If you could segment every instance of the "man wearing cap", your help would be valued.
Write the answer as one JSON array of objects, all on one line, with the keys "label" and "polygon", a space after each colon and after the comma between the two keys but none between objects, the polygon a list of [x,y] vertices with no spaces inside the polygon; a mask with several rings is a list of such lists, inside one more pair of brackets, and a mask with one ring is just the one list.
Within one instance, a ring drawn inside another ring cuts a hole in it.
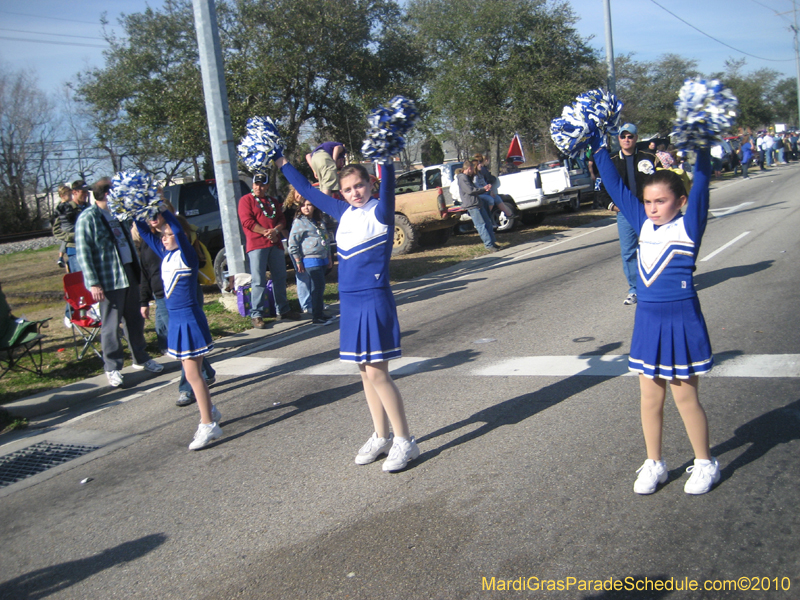
[{"label": "man wearing cap", "polygon": [[69,272],[75,272],[80,270],[76,254],[75,235],[75,224],[80,214],[86,206],[89,195],[89,187],[83,179],[72,182],[71,188],[71,200],[59,204],[56,208],[56,214],[53,224],[53,235],[66,244]]},{"label": "man wearing cap", "polygon": [[320,190],[327,195],[333,196],[335,192],[339,190],[338,173],[345,165],[346,157],[346,147],[340,142],[331,141],[325,142],[316,147],[312,152],[306,155],[306,159],[319,183]]},{"label": "man wearing cap", "polygon": [[[643,181],[646,176],[655,172],[656,167],[659,163],[655,155],[645,151],[636,149],[636,143],[638,139],[638,129],[633,123],[625,123],[618,133],[620,152],[611,158],[622,180],[629,190],[642,201],[643,195]],[[634,228],[619,211],[603,187],[601,193],[606,207],[617,212],[617,221],[623,266],[623,270],[629,286],[628,294],[622,304],[629,305],[637,304],[637,257],[638,235]]]},{"label": "man wearing cap", "polygon": [[251,315],[253,328],[265,329],[263,304],[266,285],[266,271],[270,270],[278,318],[283,319],[300,320],[301,314],[291,310],[286,297],[286,283],[287,275],[284,250],[281,240],[288,236],[286,221],[280,202],[267,194],[268,184],[268,175],[259,173],[253,177],[253,192],[242,197],[238,205],[238,215],[244,231],[252,281],[251,286]]},{"label": "man wearing cap", "polygon": [[101,327],[100,335],[105,372],[110,385],[115,388],[123,384],[121,371],[125,362],[119,332],[120,325],[124,325],[124,333],[134,360],[133,368],[156,373],[163,371],[163,366],[151,359],[146,350],[146,342],[144,336],[144,320],[140,311],[139,277],[141,273],[137,254],[132,242],[128,225],[117,220],[108,208],[108,196],[112,181],[107,177],[99,180],[93,187],[94,204],[83,211],[77,221],[75,236],[78,261],[83,274],[85,285],[91,292],[93,300],[100,305]]}]

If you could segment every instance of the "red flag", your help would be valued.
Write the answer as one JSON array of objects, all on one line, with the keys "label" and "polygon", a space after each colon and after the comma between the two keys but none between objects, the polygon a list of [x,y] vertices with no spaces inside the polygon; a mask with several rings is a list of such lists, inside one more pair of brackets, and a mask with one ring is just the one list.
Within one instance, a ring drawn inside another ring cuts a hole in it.
[{"label": "red flag", "polygon": [[523,164],[526,160],[520,137],[516,133],[512,139],[508,152],[506,161],[510,159],[516,166]]}]

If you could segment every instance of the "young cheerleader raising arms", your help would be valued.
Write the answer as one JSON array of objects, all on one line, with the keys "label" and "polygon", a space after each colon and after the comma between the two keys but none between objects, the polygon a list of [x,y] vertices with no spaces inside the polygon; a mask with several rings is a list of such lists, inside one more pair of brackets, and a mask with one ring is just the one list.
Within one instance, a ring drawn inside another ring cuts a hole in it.
[{"label": "young cheerleader raising arms", "polygon": [[282,157],[276,160],[284,175],[302,197],[339,221],[336,237],[339,259],[340,331],[340,359],[358,363],[361,377],[375,432],[357,454],[355,462],[362,465],[373,462],[382,454],[389,453],[382,470],[391,472],[405,468],[408,462],[419,457],[419,450],[409,430],[402,398],[388,371],[388,360],[401,356],[399,326],[394,299],[389,284],[389,261],[392,249],[394,224],[394,169],[391,162],[384,163],[380,189],[380,199],[372,198],[369,174],[361,165],[349,165],[339,172],[340,193],[346,201],[337,200],[318,191]]},{"label": "young cheerleader raising arms", "polygon": [[[730,123],[722,119],[715,123],[704,111],[696,118],[687,118],[686,113],[707,108],[702,102],[719,102],[727,108],[716,114],[729,115],[736,101],[719,82],[688,81],[681,91],[675,133],[685,149],[694,148],[697,154],[694,181],[688,201],[683,183],[678,174],[665,170],[650,174],[643,184],[643,204],[624,186],[602,143],[600,132],[595,128],[590,141],[601,178],[616,205],[639,233],[638,258],[639,293],[629,360],[629,369],[639,373],[642,424],[648,458],[639,470],[633,490],[639,494],[652,494],[669,476],[662,455],[663,411],[668,381],[695,455],[684,490],[687,494],[705,494],[720,480],[720,468],[717,459],[710,455],[707,417],[698,397],[698,375],[711,371],[713,359],[709,337],[693,282],[693,271],[707,220],[711,163],[708,142]],[[598,97],[599,92],[590,92],[580,98],[572,115],[566,107],[561,121],[553,121],[554,141],[560,136],[559,127],[579,115],[589,96]],[[590,109],[590,114],[601,116],[609,105],[608,113],[617,120],[621,107],[613,97],[607,97]],[[686,215],[680,212],[686,205]]]},{"label": "young cheerleader raising arms", "polygon": [[201,417],[201,422],[189,447],[192,451],[202,448],[223,435],[218,423],[222,417],[211,401],[208,386],[202,374],[202,357],[211,351],[213,344],[206,318],[197,298],[199,258],[176,217],[167,209],[162,214],[166,222],[161,238],[157,237],[141,219],[137,219],[136,224],[142,238],[162,259],[162,278],[169,318],[168,331],[168,354],[182,361],[183,369],[197,401]]}]

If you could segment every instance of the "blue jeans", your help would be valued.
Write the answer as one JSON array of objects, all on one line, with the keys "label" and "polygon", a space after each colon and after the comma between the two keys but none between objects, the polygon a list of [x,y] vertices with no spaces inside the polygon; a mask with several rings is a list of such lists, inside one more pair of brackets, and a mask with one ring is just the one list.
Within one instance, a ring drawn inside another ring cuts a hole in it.
[{"label": "blue jeans", "polygon": [[155,329],[159,350],[162,355],[166,354],[168,345],[167,336],[168,338],[168,321],[169,323],[168,311],[166,305],[166,298],[155,298],[156,309],[155,320]]},{"label": "blue jeans", "polygon": [[310,293],[312,308],[312,318],[315,320],[320,320],[325,318],[324,307],[325,275],[326,268],[323,266],[306,268],[306,274],[310,277],[311,287]]},{"label": "blue jeans", "polygon": [[286,295],[286,284],[287,274],[283,249],[274,246],[269,248],[253,250],[247,253],[250,263],[250,271],[252,279],[251,286],[251,311],[250,316],[254,318],[263,317],[266,312],[263,303],[267,279],[265,271],[270,270],[277,312],[282,315],[290,311]]},{"label": "blue jeans", "polygon": [[767,166],[773,166],[774,161],[773,160],[773,148],[770,148],[765,151]]},{"label": "blue jeans", "polygon": [[312,310],[311,293],[311,279],[307,271],[302,273],[297,271],[297,263],[294,257],[292,255],[291,259],[295,269],[296,286],[298,299],[302,311],[310,314]]},{"label": "blue jeans", "polygon": [[491,219],[483,201],[479,199],[479,206],[467,209],[468,214],[472,220],[474,225],[486,248],[492,248],[495,244],[495,238]]},{"label": "blue jeans", "polygon": [[638,236],[634,228],[622,214],[618,213],[617,218],[617,222],[621,252],[624,273],[629,285],[629,294],[635,294],[637,291],[637,256]]}]

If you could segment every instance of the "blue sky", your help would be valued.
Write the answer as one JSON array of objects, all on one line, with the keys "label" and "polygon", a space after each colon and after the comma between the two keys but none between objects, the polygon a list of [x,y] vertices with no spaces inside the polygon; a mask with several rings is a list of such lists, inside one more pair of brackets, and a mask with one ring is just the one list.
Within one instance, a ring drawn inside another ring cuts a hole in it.
[{"label": "blue sky", "polygon": [[[40,88],[55,93],[63,82],[89,67],[102,65],[102,41],[99,22],[104,11],[114,27],[120,13],[140,13],[147,5],[161,7],[161,0],[79,0],[28,0],[24,2],[0,1],[0,61],[14,69],[31,68],[38,74]],[[733,47],[765,59],[783,59],[779,62],[747,57],[746,71],[764,67],[773,69],[788,77],[794,77],[796,72],[791,32],[787,29],[793,16],[790,12],[783,18],[774,14],[792,10],[792,0],[655,0],[701,30]],[[712,40],[683,23],[650,0],[611,0],[615,55],[634,52],[636,60],[647,61],[669,52],[696,59],[702,72],[723,71],[725,59],[743,55]],[[572,0],[571,5],[580,19],[576,27],[583,36],[595,36],[591,43],[604,52],[604,16],[602,0]]]}]

